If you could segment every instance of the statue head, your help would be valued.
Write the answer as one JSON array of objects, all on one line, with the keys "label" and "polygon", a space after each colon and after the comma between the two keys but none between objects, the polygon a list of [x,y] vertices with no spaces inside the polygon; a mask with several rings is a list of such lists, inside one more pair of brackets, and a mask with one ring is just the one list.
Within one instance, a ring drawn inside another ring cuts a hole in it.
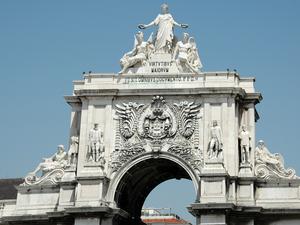
[{"label": "statue head", "polygon": [[94,125],[94,129],[97,130],[99,130],[97,129],[99,128],[98,123],[95,123]]},{"label": "statue head", "polygon": [[165,3],[161,5],[161,14],[168,14],[169,13],[169,9],[167,3],[166,5]]},{"label": "statue head", "polygon": [[218,124],[217,120],[213,120],[213,125],[214,127],[218,125]]},{"label": "statue head", "polygon": [[183,33],[183,43],[187,43],[189,40],[189,34],[187,33]]},{"label": "statue head", "polygon": [[64,152],[65,150],[63,145],[58,145],[57,148],[57,152],[60,153]]},{"label": "statue head", "polygon": [[143,37],[143,32],[139,31],[140,32],[136,32],[138,33],[134,36],[136,36],[136,39],[140,45],[143,41],[144,35]]},{"label": "statue head", "polygon": [[242,131],[246,131],[246,125],[244,123],[242,126]]},{"label": "statue head", "polygon": [[259,149],[263,149],[265,146],[265,144],[263,140],[259,140],[258,143],[258,147]]},{"label": "statue head", "polygon": [[78,137],[76,136],[72,136],[71,139],[71,143],[73,144],[78,142]]}]

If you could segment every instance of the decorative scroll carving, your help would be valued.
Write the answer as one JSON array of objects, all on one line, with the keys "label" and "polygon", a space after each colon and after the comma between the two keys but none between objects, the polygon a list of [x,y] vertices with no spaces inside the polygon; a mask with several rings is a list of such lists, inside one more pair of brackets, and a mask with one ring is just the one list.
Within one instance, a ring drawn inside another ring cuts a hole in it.
[{"label": "decorative scroll carving", "polygon": [[43,176],[39,177],[38,177],[34,174],[30,173],[27,177],[26,175],[24,185],[42,185],[40,184],[46,185],[57,184],[62,178],[64,174],[64,169],[54,169],[50,171],[45,173]]},{"label": "decorative scroll carving", "polygon": [[140,104],[129,102],[128,104],[124,103],[121,105],[116,104],[116,111],[120,119],[121,124],[120,125],[120,132],[122,136],[126,139],[132,138],[131,137],[134,135],[134,131],[136,127],[137,117],[137,113],[139,110],[143,105],[144,104]]},{"label": "decorative scroll carving", "polygon": [[[51,184],[55,184],[60,181],[64,174],[64,171],[68,164],[68,157],[63,145],[59,145],[57,149],[57,153],[55,153],[52,157],[44,159],[44,162],[41,162],[34,171],[30,173],[25,177],[25,181],[23,185],[30,185]],[[40,172],[41,172],[41,177],[36,174]]]},{"label": "decorative scroll carving", "polygon": [[198,170],[203,167],[204,164],[203,159],[203,152],[196,148],[193,148],[188,141],[185,141],[181,142],[177,142],[173,143],[167,151],[170,153],[177,155],[185,160],[185,161],[189,163],[193,169]]},{"label": "decorative scroll carving", "polygon": [[257,147],[256,146],[255,155],[255,174],[258,178],[269,179],[293,179],[298,178],[295,173],[295,170],[290,168],[286,169],[284,167],[284,162],[283,158],[279,153],[271,154],[269,151],[265,146],[264,141],[260,140]]},{"label": "decorative scroll carving", "polygon": [[112,171],[117,171],[120,167],[126,163],[132,158],[142,153],[149,151],[157,153],[164,151],[178,155],[189,163],[194,168],[198,168],[202,166],[203,158],[202,153],[198,148],[198,140],[196,147],[192,137],[196,129],[198,128],[195,121],[200,110],[200,105],[193,102],[183,101],[172,105],[168,105],[163,96],[154,96],[151,103],[146,105],[131,102],[127,104],[116,105],[116,113],[119,117],[116,144],[115,143],[116,148],[112,155],[110,165]]},{"label": "decorative scroll carving", "polygon": [[138,143],[133,145],[126,143],[128,144],[125,144],[123,149],[114,151],[111,155],[110,168],[111,166],[112,172],[118,171],[126,162],[127,162],[133,157],[145,152],[145,150],[142,144]]},{"label": "decorative scroll carving", "polygon": [[200,105],[198,105],[193,102],[190,102],[184,101],[178,104],[174,102],[174,106],[176,106],[178,114],[176,114],[178,119],[179,129],[179,131],[181,135],[187,138],[190,138],[194,132],[195,128],[195,119],[198,114],[200,110]]}]

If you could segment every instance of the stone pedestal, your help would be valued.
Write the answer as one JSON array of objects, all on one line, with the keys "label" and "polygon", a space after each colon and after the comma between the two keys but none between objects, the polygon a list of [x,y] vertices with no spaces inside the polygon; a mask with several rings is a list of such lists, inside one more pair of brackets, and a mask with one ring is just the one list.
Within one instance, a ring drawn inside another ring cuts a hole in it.
[{"label": "stone pedestal", "polygon": [[61,180],[63,182],[74,182],[76,179],[76,168],[73,167],[71,168],[66,169],[64,174]]},{"label": "stone pedestal", "polygon": [[107,191],[109,179],[107,177],[103,177],[99,176],[101,177],[77,177],[78,183],[77,192],[77,196],[75,206],[80,207],[101,207],[105,205],[106,205],[105,198],[106,193]]},{"label": "stone pedestal", "polygon": [[252,166],[250,163],[242,163],[240,164],[239,175],[241,177],[253,177]]},{"label": "stone pedestal", "polygon": [[224,167],[223,161],[220,159],[211,159],[206,161],[204,167],[201,172],[203,174],[215,174],[213,175],[222,174],[227,174],[227,173]]},{"label": "stone pedestal", "polygon": [[216,159],[214,160],[210,160],[206,162],[200,176],[201,177],[201,181],[200,202],[203,203],[216,202],[223,203],[227,201],[227,188],[226,179],[228,175],[225,169],[221,160]]}]

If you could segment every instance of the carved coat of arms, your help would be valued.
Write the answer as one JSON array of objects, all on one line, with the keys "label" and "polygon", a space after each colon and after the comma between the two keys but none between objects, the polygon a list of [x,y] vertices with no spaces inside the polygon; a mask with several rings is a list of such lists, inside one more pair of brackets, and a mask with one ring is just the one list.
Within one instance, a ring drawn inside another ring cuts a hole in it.
[{"label": "carved coat of arms", "polygon": [[165,104],[165,100],[161,95],[153,97],[151,105],[148,106],[142,116],[139,122],[138,133],[141,137],[153,140],[159,140],[171,137],[175,135],[177,128],[176,123],[175,116],[168,106]]},{"label": "carved coat of arms", "polygon": [[124,103],[115,105],[116,109],[116,113],[119,119],[118,122],[116,144],[116,148],[111,158],[115,159],[111,162],[111,166],[114,171],[118,170],[121,166],[132,158],[150,149],[154,152],[159,152],[163,149],[168,152],[174,154],[179,155],[184,158],[194,167],[198,167],[203,163],[202,154],[194,140],[200,139],[194,136],[200,132],[195,132],[198,128],[197,116],[200,110],[200,104],[196,104],[193,102],[184,101],[171,105],[167,104],[163,96],[154,96],[150,104],[139,104],[135,102]]}]

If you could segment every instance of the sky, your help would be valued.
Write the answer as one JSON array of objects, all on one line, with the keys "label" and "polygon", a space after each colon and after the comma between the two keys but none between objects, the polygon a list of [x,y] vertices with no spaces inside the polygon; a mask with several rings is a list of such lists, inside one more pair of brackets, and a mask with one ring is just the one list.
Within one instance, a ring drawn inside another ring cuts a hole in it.
[{"label": "sky", "polygon": [[[1,104],[0,109],[0,178],[23,177],[37,165],[43,157],[52,155],[58,144],[68,145],[70,117],[70,108],[65,102],[63,96],[72,94],[72,81],[82,79],[82,71],[105,72],[116,72],[120,71],[119,60],[123,54],[133,47],[133,35],[138,31],[137,24],[148,23],[156,17],[163,2],[159,0],[151,1],[141,0],[119,1],[113,0],[107,1],[91,0],[87,1],[71,0],[53,0],[49,1],[29,0],[0,0],[0,7],[0,100]],[[261,119],[257,123],[256,139],[263,139],[271,152],[280,152],[284,157],[286,166],[295,168],[300,173],[299,120],[299,90],[300,76],[298,67],[300,63],[300,0],[253,0],[249,1],[231,0],[184,0],[168,0],[170,11],[177,22],[190,24],[187,31],[195,38],[204,67],[203,71],[237,70],[242,77],[256,76],[256,90],[262,93],[264,100],[256,106]],[[160,186],[152,192],[145,203],[159,208],[159,200],[163,199],[165,192],[176,184],[175,191],[187,193],[181,201],[194,200],[193,185],[185,181],[171,181]],[[179,37],[182,31],[178,28],[175,32]],[[146,38],[153,29],[149,29],[145,33]]]}]

